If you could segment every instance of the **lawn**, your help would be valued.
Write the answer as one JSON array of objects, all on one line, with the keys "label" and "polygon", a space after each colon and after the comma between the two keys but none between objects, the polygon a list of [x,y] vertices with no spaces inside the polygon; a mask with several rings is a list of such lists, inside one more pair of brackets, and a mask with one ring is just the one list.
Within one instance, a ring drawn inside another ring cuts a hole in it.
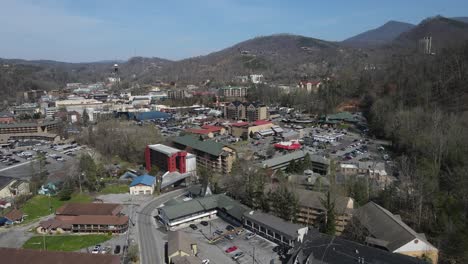
[{"label": "lawn", "polygon": [[129,186],[125,184],[109,184],[99,192],[102,194],[111,194],[128,193],[129,191]]},{"label": "lawn", "polygon": [[[84,248],[90,247],[104,242],[112,238],[112,235],[54,235],[50,236],[45,236],[46,250],[59,251],[75,251]],[[45,237],[41,236],[34,236],[28,240],[23,244],[23,248],[30,249],[43,249],[44,247],[43,242]]]},{"label": "lawn", "polygon": [[[84,194],[73,194],[69,201],[60,201],[58,197],[53,196],[49,198],[48,196],[41,195],[37,195],[33,197],[24,204],[22,210],[27,216],[24,223],[30,222],[44,216],[54,213],[56,209],[64,204],[69,202],[82,203],[91,202],[93,198],[88,195]],[[51,209],[49,209],[49,201],[50,203]]]}]

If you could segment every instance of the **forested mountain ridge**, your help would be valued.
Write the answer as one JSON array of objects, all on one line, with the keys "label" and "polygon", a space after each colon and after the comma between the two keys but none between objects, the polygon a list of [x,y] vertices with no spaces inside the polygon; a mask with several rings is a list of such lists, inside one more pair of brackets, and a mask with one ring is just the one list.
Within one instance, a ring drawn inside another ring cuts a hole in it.
[{"label": "forested mountain ridge", "polygon": [[396,21],[390,21],[377,28],[364,32],[340,42],[344,45],[352,47],[364,47],[362,48],[370,47],[374,47],[380,45],[386,44],[394,40],[400,35],[405,32],[406,32],[415,27],[415,25],[408,23]]}]

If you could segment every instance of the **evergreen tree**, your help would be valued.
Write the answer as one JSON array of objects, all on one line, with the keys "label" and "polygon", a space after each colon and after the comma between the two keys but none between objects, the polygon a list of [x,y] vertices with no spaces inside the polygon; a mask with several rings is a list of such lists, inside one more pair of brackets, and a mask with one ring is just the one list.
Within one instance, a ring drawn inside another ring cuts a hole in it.
[{"label": "evergreen tree", "polygon": [[322,199],[322,204],[326,210],[325,215],[324,223],[322,227],[322,232],[323,232],[330,235],[335,235],[336,231],[335,222],[335,203],[336,202],[332,201],[330,190],[327,194],[326,199]]},{"label": "evergreen tree", "polygon": [[89,124],[89,122],[90,118],[88,113],[86,109],[84,109],[83,112],[82,116],[83,126],[87,127]]}]

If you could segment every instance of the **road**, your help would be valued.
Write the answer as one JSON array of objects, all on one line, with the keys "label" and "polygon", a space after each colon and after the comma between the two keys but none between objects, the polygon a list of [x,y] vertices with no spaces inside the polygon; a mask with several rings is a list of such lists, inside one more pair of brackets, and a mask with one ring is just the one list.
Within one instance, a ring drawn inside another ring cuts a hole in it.
[{"label": "road", "polygon": [[140,212],[137,213],[137,221],[138,237],[140,249],[140,255],[141,263],[144,264],[165,263],[164,258],[165,260],[164,251],[165,241],[162,237],[163,234],[158,230],[157,230],[154,217],[154,213],[155,209],[165,202],[186,192],[185,188],[180,190],[177,190],[167,193],[161,195],[143,207]]}]

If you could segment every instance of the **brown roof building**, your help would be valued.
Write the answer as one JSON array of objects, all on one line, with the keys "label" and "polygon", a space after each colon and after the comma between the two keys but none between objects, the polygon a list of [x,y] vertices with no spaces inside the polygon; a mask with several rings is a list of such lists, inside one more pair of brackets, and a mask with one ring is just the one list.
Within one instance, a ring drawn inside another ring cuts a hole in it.
[{"label": "brown roof building", "polygon": [[109,232],[116,233],[122,233],[127,230],[129,218],[121,213],[123,208],[122,205],[116,204],[94,203],[81,204],[73,203],[69,203],[57,209],[55,218],[44,221],[40,223],[40,232],[48,232],[65,231],[79,233],[105,233]]},{"label": "brown roof building", "polygon": [[14,209],[13,210],[7,213],[4,217],[13,222],[22,222],[23,220],[24,214],[20,210]]},{"label": "brown roof building", "polygon": [[0,248],[1,263],[29,264],[84,264],[82,263],[91,264],[120,264],[120,257],[116,255],[111,255],[93,254],[73,252],[46,251],[26,249]]}]

